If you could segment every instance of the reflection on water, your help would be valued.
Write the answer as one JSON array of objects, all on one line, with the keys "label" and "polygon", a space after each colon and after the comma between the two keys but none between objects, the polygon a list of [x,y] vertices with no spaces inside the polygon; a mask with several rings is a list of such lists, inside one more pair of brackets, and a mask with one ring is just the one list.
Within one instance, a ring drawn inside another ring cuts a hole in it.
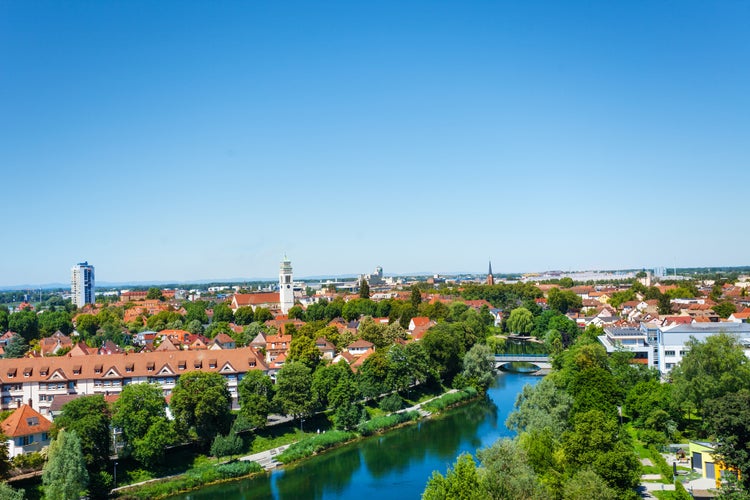
[{"label": "reflection on water", "polygon": [[385,498],[389,500],[418,498],[433,470],[444,471],[463,452],[474,453],[476,449],[491,445],[498,438],[513,435],[504,424],[518,394],[526,383],[535,383],[539,377],[516,373],[500,373],[485,399],[477,401],[437,417],[378,436],[373,436],[261,477],[209,487],[176,498],[184,500],[204,500],[219,498],[225,500],[276,499],[280,500],[356,498],[362,500]]}]

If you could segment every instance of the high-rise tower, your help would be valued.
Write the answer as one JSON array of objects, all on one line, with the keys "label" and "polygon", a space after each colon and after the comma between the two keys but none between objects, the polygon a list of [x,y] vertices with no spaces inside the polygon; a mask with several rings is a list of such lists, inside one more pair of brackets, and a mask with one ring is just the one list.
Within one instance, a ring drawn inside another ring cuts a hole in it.
[{"label": "high-rise tower", "polygon": [[75,264],[71,271],[71,290],[73,303],[79,308],[88,303],[95,303],[95,284],[94,267],[86,262]]},{"label": "high-rise tower", "polygon": [[488,276],[487,274],[486,284],[489,285],[493,285],[495,284],[494,279],[493,272],[492,274],[491,259],[489,262]]},{"label": "high-rise tower", "polygon": [[294,300],[293,279],[292,268],[290,260],[285,256],[280,266],[279,281],[279,300],[282,313],[287,314],[289,310],[294,304]]}]

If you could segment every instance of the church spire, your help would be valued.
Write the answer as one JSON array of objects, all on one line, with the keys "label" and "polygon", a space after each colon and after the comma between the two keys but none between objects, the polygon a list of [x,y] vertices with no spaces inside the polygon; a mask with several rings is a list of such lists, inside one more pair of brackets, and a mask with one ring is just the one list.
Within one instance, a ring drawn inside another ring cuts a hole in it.
[{"label": "church spire", "polygon": [[492,272],[491,261],[490,259],[489,262],[489,267],[486,282],[487,285],[494,285],[494,277]]}]

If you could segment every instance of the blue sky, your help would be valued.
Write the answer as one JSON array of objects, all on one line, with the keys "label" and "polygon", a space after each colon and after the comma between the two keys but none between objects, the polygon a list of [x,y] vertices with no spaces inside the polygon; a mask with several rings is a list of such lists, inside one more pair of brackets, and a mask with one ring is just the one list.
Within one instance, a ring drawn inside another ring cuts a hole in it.
[{"label": "blue sky", "polygon": [[633,267],[746,265],[750,238],[746,220],[750,151],[750,3],[738,1],[516,2],[379,2],[0,1],[0,164],[4,238],[0,250],[0,285],[69,281],[70,266],[84,259],[95,265],[98,281],[188,280],[275,276],[284,252],[292,259],[296,275],[359,273],[383,266],[386,273],[484,271],[491,256],[495,272]]}]

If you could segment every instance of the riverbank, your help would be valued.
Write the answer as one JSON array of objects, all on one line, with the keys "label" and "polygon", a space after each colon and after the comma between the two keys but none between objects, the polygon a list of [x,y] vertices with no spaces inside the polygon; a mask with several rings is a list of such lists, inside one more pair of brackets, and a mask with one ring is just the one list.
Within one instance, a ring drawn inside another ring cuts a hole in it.
[{"label": "riverbank", "polygon": [[[280,466],[295,464],[308,458],[333,450],[375,434],[383,434],[401,427],[415,423],[433,415],[476,400],[481,394],[474,387],[461,390],[453,389],[405,409],[364,422],[357,428],[357,432],[329,431],[306,438],[297,442],[243,457],[224,465],[240,463],[253,464],[253,470],[243,476],[216,478],[202,467],[199,472],[192,470],[180,475],[156,479],[133,485],[128,485],[113,490],[114,497],[126,500],[159,499],[200,489],[209,486],[253,478]],[[206,482],[200,483],[195,481],[205,477]],[[250,460],[257,457],[263,464]],[[217,469],[223,465],[215,465]]]}]

